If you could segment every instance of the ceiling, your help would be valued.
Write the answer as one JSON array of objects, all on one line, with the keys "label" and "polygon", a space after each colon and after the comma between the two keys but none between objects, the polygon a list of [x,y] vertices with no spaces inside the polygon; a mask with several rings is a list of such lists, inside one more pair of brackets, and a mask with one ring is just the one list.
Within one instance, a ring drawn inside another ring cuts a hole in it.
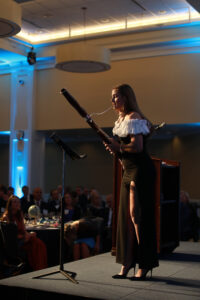
[{"label": "ceiling", "polygon": [[[13,0],[22,8],[22,27],[20,32],[14,37],[0,39],[0,67],[8,65],[14,62],[26,60],[26,53],[23,48],[20,52],[20,46],[25,45],[28,50],[32,47],[36,48],[40,47],[78,40],[88,37],[92,38],[114,34],[125,34],[136,30],[145,31],[146,29],[158,27],[161,28],[166,25],[183,24],[200,19],[200,14],[185,0],[91,0]],[[17,42],[17,44],[7,47],[6,41]],[[14,47],[17,51],[13,51]]]},{"label": "ceiling", "polygon": [[34,43],[63,39],[67,39],[71,37],[87,34],[122,30],[142,26],[142,21],[153,21],[153,25],[165,22],[175,22],[185,21],[192,17],[199,17],[199,14],[190,6],[186,0],[100,0],[17,0],[13,0],[21,6],[22,10],[22,30],[17,36],[22,39]]}]

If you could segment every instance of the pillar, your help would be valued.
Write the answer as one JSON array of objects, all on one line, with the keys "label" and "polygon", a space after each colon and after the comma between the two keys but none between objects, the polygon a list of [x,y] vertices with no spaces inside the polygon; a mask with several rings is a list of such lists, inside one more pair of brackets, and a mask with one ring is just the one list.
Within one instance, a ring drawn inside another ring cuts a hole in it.
[{"label": "pillar", "polygon": [[21,198],[22,194],[21,188],[25,185],[28,185],[31,192],[34,187],[38,186],[43,189],[44,181],[44,162],[45,140],[43,135],[36,132],[35,127],[36,112],[35,107],[36,78],[37,74],[33,65],[21,68],[18,68],[12,71],[11,78],[11,98],[10,121],[10,143],[9,166],[9,185],[15,188],[15,194]]}]

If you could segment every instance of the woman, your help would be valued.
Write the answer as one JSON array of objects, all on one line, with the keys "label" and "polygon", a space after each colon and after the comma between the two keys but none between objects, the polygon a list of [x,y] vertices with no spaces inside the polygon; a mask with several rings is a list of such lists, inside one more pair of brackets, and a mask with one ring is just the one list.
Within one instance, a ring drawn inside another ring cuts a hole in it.
[{"label": "woman", "polygon": [[153,163],[145,149],[145,140],[153,129],[151,124],[139,109],[134,92],[129,85],[123,84],[112,89],[112,102],[113,108],[118,114],[118,118],[113,129],[113,134],[119,137],[119,142],[114,139],[110,139],[110,144],[105,144],[106,148],[111,154],[115,153],[119,154],[123,168],[123,176],[121,184],[119,212],[117,232],[116,257],[116,262],[122,264],[120,273],[113,276],[113,278],[125,278],[132,267],[135,269],[136,262],[140,265],[135,276],[131,277],[132,280],[140,280],[145,279],[148,272],[158,265],[156,246],[156,239],[154,213],[154,187],[155,171]]},{"label": "woman", "polygon": [[77,220],[81,218],[81,210],[79,206],[78,205],[74,205],[72,197],[70,193],[68,192],[64,194],[64,223],[71,221]]},{"label": "woman", "polygon": [[66,223],[64,229],[64,237],[66,242],[70,249],[72,249],[73,253],[73,259],[76,260],[83,258],[87,258],[93,254],[95,254],[99,253],[100,249],[100,236],[102,231],[103,225],[103,219],[98,217],[96,218],[84,218]]},{"label": "woman", "polygon": [[89,200],[90,204],[88,206],[87,211],[87,215],[91,217],[100,217],[104,219],[105,217],[105,206],[98,191],[94,189],[92,189],[90,195]]},{"label": "woman", "polygon": [[11,195],[8,200],[5,212],[4,213],[2,219],[7,222],[10,223],[16,223],[18,231],[18,243],[19,247],[22,252],[25,251],[26,254],[28,259],[28,262],[32,270],[39,270],[47,267],[47,256],[46,247],[44,243],[38,238],[36,237],[36,233],[32,232],[27,232],[25,228],[24,220],[23,215],[21,208],[20,200],[17,196],[13,195]]}]

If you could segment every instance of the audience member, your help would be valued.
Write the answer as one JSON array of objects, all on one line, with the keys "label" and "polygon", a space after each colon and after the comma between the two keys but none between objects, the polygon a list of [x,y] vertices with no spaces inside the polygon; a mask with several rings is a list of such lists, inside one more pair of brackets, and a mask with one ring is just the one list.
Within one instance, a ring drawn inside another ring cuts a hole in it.
[{"label": "audience member", "polygon": [[88,206],[87,211],[87,215],[90,217],[100,217],[104,219],[105,221],[105,203],[103,202],[99,193],[97,190],[93,189],[90,194],[90,204]]},{"label": "audience member", "polygon": [[8,199],[11,195],[14,195],[14,188],[11,186],[9,186],[7,190]]},{"label": "audience member", "polygon": [[24,263],[19,257],[18,245],[17,238],[17,225],[13,223],[9,223],[1,221],[0,224],[0,279],[20,274],[24,269],[25,264]]},{"label": "audience member", "polygon": [[83,218],[76,221],[72,221],[65,224],[64,229],[64,237],[69,249],[73,250],[72,251],[73,260],[77,260],[82,258],[86,258],[92,255],[98,254],[100,252],[101,244],[101,235],[103,223],[103,219],[101,218]]},{"label": "audience member", "polygon": [[23,186],[22,189],[23,197],[19,200],[21,200],[21,208],[24,214],[27,214],[28,213],[28,209],[32,204],[33,206],[33,195],[29,193],[29,187],[27,186]]},{"label": "audience member", "polygon": [[28,262],[32,270],[37,270],[42,269],[47,267],[47,256],[46,247],[44,243],[38,238],[37,237],[35,232],[30,232],[30,233],[26,231],[24,222],[23,213],[21,209],[20,200],[17,196],[13,195],[8,199],[6,209],[3,215],[3,221],[5,221],[9,223],[16,223],[18,231],[17,237],[18,239],[18,243],[19,247],[22,252],[21,253],[25,252],[27,256]]},{"label": "audience member", "polygon": [[58,193],[60,201],[62,198],[63,193],[62,189],[62,185],[58,185],[57,188]]},{"label": "audience member", "polygon": [[50,211],[50,209],[49,202],[45,202],[43,198],[42,191],[43,190],[39,187],[36,187],[33,191],[33,203],[30,204],[33,205],[37,205],[40,209],[42,215],[44,216],[48,216],[48,215]]},{"label": "audience member", "polygon": [[64,198],[64,223],[68,222],[73,220],[73,221],[77,220],[81,218],[81,210],[80,206],[74,203],[73,202],[72,195],[69,193],[65,193]]},{"label": "audience member", "polygon": [[181,237],[180,237],[182,241],[186,241],[191,239],[194,241],[198,241],[199,235],[199,221],[196,209],[195,208],[190,202],[190,197],[188,193],[184,191],[181,191],[180,196],[180,225]]},{"label": "audience member", "polygon": [[86,187],[83,188],[83,193],[87,199],[87,203],[89,203],[90,191],[91,190]]},{"label": "audience member", "polygon": [[87,211],[87,207],[88,201],[87,196],[84,194],[83,189],[81,186],[77,186],[76,188],[76,192],[78,197],[78,203],[80,206],[82,210],[83,214],[84,215],[85,215]]},{"label": "audience member", "polygon": [[51,189],[49,203],[49,208],[50,212],[54,214],[55,215],[60,215],[61,205],[61,201],[62,199],[59,194],[58,189],[53,189],[52,191]]},{"label": "audience member", "polygon": [[7,201],[8,196],[7,198],[7,190],[6,185],[5,187],[2,183],[0,186],[0,215],[2,215],[5,210]]}]

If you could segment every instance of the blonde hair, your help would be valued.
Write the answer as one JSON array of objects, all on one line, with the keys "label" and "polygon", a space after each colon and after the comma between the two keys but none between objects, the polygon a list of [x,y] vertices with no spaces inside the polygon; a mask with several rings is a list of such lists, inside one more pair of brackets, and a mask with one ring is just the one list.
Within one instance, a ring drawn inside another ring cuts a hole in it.
[{"label": "blonde hair", "polygon": [[72,227],[73,221],[68,221],[70,222],[65,223],[64,228],[64,238],[69,245],[73,243],[73,242],[77,237],[77,231],[75,227],[73,225]]}]

